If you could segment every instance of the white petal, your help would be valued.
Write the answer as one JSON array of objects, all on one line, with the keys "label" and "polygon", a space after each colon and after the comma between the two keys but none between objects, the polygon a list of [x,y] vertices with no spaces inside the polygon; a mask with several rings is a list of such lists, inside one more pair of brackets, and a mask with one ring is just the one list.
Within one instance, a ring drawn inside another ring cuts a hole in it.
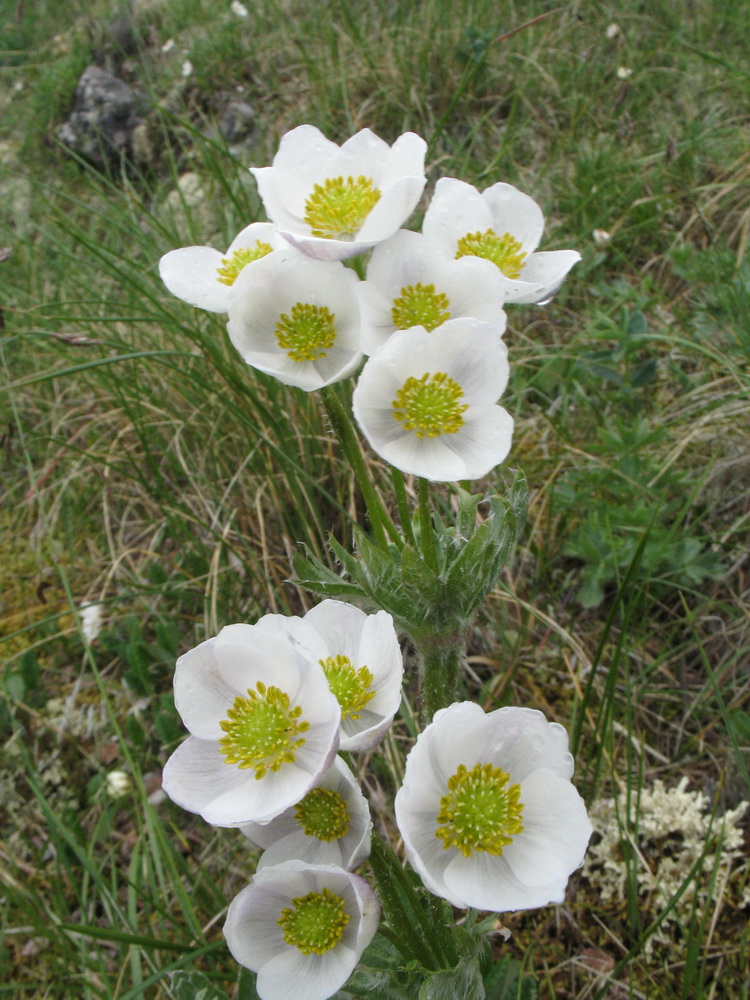
[{"label": "white petal", "polygon": [[164,284],[172,294],[191,305],[211,312],[224,313],[228,312],[229,287],[218,280],[218,271],[224,255],[211,247],[193,246],[170,251],[159,260],[159,273]]},{"label": "white petal", "polygon": [[286,240],[299,251],[310,258],[328,262],[342,261],[362,253],[376,245],[378,239],[348,241],[315,237],[302,233],[294,232],[292,227],[287,225],[279,230]]},{"label": "white petal", "polygon": [[289,949],[275,920],[269,918],[269,914],[280,914],[283,908],[288,905],[289,895],[273,889],[273,881],[268,889],[260,876],[256,876],[251,884],[245,887],[230,903],[224,928],[224,932],[230,951],[238,963],[254,971],[271,958]]},{"label": "white petal", "polygon": [[274,167],[249,168],[255,178],[260,196],[267,215],[281,231],[287,228],[296,228],[303,225],[301,217],[290,208],[283,196],[283,186],[279,189],[278,181],[280,176]]},{"label": "white petal", "polygon": [[[175,803],[192,812],[199,813],[206,820],[220,826],[233,826],[254,818],[253,809],[245,806],[248,790],[248,782],[253,780],[252,774],[227,764],[215,741],[206,741],[191,736],[175,750],[168,760],[163,771],[163,789]],[[224,799],[229,803],[229,808],[218,807],[218,816],[214,805]]]},{"label": "white petal", "polygon": [[259,971],[256,985],[261,1000],[326,1000],[342,987],[353,971],[358,961],[357,957],[351,949],[341,943],[323,955],[304,956],[298,949],[291,947],[262,966]]},{"label": "white petal", "polygon": [[374,187],[382,187],[381,171],[390,151],[388,144],[366,127],[346,140],[331,160],[327,170],[330,177],[357,177],[362,175],[372,180]]},{"label": "white petal", "polygon": [[[463,401],[472,404],[491,404],[496,402],[505,390],[509,375],[506,344],[501,340],[501,330],[491,325],[469,317],[462,317],[445,323],[420,339],[419,348],[423,353],[419,357],[419,364],[410,360],[409,364],[411,368],[421,367],[420,376],[425,371],[424,365],[431,361],[431,367],[425,370],[446,372],[458,382],[464,393]],[[413,355],[417,355],[417,343],[415,337]],[[404,338],[403,345],[407,346],[411,339]]]},{"label": "white petal", "polygon": [[482,192],[482,196],[490,208],[492,216],[492,228],[499,237],[508,233],[521,243],[524,254],[531,254],[540,242],[544,227],[544,218],[540,206],[530,197],[509,184],[497,183]]},{"label": "white petal", "polygon": [[478,479],[486,475],[506,459],[511,449],[514,424],[513,419],[505,409],[499,406],[478,406],[473,408],[464,415],[464,424],[455,434],[443,436],[447,445],[464,462],[464,472],[458,479]]},{"label": "white petal", "polygon": [[453,857],[442,875],[449,898],[463,900],[460,906],[500,912],[506,912],[540,907],[552,902],[563,902],[565,884],[550,884],[543,886],[525,886],[518,881],[503,858],[476,851],[469,859],[456,850]]},{"label": "white petal", "polygon": [[393,235],[411,215],[417,205],[425,184],[425,177],[404,177],[396,181],[382,193],[380,198],[366,218],[356,237],[359,242],[379,242]]},{"label": "white petal", "polygon": [[285,246],[285,242],[282,238],[273,224],[266,222],[255,222],[247,226],[234,238],[227,251],[226,256],[230,257],[236,250],[246,248],[253,248],[258,242],[267,243],[274,249],[280,249]]},{"label": "white petal", "polygon": [[506,301],[510,303],[532,303],[547,299],[557,291],[572,267],[581,259],[580,254],[572,250],[562,250],[533,253],[526,262],[521,273],[521,280],[514,283],[514,290],[506,290]]},{"label": "white petal", "polygon": [[538,770],[529,775],[521,785],[521,800],[524,806],[522,820],[524,829],[504,851],[503,855],[514,874],[521,883],[535,886],[566,881],[570,874],[581,864],[592,830],[583,801],[575,788],[567,781],[546,770]]},{"label": "white petal", "polygon": [[[386,612],[381,610],[374,615],[368,615],[361,632],[359,647],[359,660],[371,670],[378,694],[370,705],[371,709],[381,697],[387,698],[389,702],[395,700],[397,708],[400,700],[403,671],[403,659],[392,617]],[[390,710],[389,704],[386,710]]]},{"label": "white petal", "polygon": [[224,678],[215,657],[215,638],[211,638],[179,657],[176,664],[174,684],[175,690],[175,705],[185,725],[192,734],[206,740],[219,740],[223,734],[219,723],[226,715],[238,694],[238,688]]},{"label": "white petal", "polygon": [[325,600],[306,613],[303,620],[315,628],[324,639],[329,651],[328,656],[344,655],[348,657],[356,667],[363,665],[357,663],[362,632],[368,617],[363,611],[348,603],[334,600]]},{"label": "white petal", "polygon": [[458,240],[468,233],[483,232],[492,227],[492,213],[489,205],[472,185],[453,178],[441,178],[437,183],[434,195],[427,209],[422,226],[422,233],[428,239],[436,243],[449,259],[455,259]]},{"label": "white petal", "polygon": [[412,132],[407,132],[399,136],[390,149],[386,157],[378,180],[381,188],[385,188],[396,182],[400,177],[407,176],[423,178],[424,174],[424,161],[427,149],[427,145],[424,139]]},{"label": "white petal", "polygon": [[462,457],[455,454],[445,441],[446,434],[440,437],[419,439],[413,432],[406,432],[399,438],[389,442],[376,445],[374,441],[370,441],[374,449],[389,463],[403,472],[419,476],[435,482],[454,482],[465,478],[466,467]]},{"label": "white petal", "polygon": [[520,783],[533,772],[541,768],[550,770],[559,777],[569,781],[573,773],[573,759],[568,749],[568,737],[564,728],[556,723],[549,723],[541,712],[536,710],[507,706],[487,714],[488,731],[491,735],[490,752],[492,756],[509,775],[513,783]]},{"label": "white petal", "polygon": [[342,720],[339,749],[346,752],[363,752],[371,750],[380,745],[386,734],[394,718],[396,709],[393,713],[385,716],[380,716],[373,725],[362,727],[362,723],[366,716],[364,711],[358,720],[347,719]]}]

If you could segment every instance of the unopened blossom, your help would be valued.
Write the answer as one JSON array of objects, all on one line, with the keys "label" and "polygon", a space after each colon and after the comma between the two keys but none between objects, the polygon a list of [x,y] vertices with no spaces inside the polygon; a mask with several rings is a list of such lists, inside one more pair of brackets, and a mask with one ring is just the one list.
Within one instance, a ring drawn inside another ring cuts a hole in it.
[{"label": "unopened blossom", "polygon": [[358,282],[356,274],[339,262],[314,260],[288,246],[265,257],[242,271],[233,285],[230,296],[228,330],[231,341],[247,364],[274,376],[281,381],[308,391],[316,390],[346,377],[358,367],[362,359],[360,315],[354,289]]},{"label": "unopened blossom", "polygon": [[379,905],[375,894],[364,879],[334,865],[307,865],[299,860],[262,868],[230,904],[224,929],[227,944],[236,962],[257,973],[256,989],[261,1000],[327,1000],[345,984],[378,929]]},{"label": "unopened blossom", "polygon": [[272,166],[252,168],[267,214],[288,241],[308,255],[323,260],[341,260],[362,252],[393,235],[413,211],[425,186],[424,161],[426,142],[414,133],[403,133],[391,147],[368,129],[363,129],[340,146],[329,140],[314,126],[302,125],[283,136]]},{"label": "unopened blossom", "polygon": [[102,629],[103,621],[102,608],[101,604],[85,604],[80,609],[82,631],[85,642],[89,645],[98,637]]},{"label": "unopened blossom", "polygon": [[409,860],[428,889],[458,907],[502,912],[534,908],[563,900],[569,875],[581,864],[592,830],[583,801],[571,783],[573,768],[566,731],[535,710],[507,707],[485,714],[479,705],[465,701],[439,711],[420,736],[407,759],[403,785],[395,799],[396,818]]},{"label": "unopened blossom", "polygon": [[382,741],[400,705],[403,676],[403,658],[391,615],[382,610],[370,615],[345,602],[326,600],[313,608],[302,618],[277,615],[265,615],[258,623],[259,627],[288,634],[306,650],[308,657],[321,665],[341,708],[340,751],[362,751],[372,749]]},{"label": "unopened blossom", "polygon": [[528,303],[545,301],[557,291],[571,267],[580,259],[580,254],[571,250],[535,252],[543,234],[544,220],[541,208],[532,198],[506,183],[496,183],[481,193],[470,184],[451,178],[442,178],[437,183],[435,193],[425,215],[422,230],[424,236],[438,245],[446,256],[459,259],[466,256],[476,256],[493,261],[501,275],[506,303]]},{"label": "unopened blossom", "polygon": [[106,789],[109,796],[114,800],[119,799],[129,794],[132,788],[132,783],[128,774],[121,770],[114,770],[107,773],[105,780]]},{"label": "unopened blossom", "polygon": [[473,319],[454,319],[429,332],[420,326],[395,333],[380,351],[367,361],[353,395],[353,414],[373,449],[385,460],[402,471],[436,481],[455,481],[483,477],[507,457],[512,442],[513,420],[508,412],[496,404],[508,381],[507,350],[496,326]]},{"label": "unopened blossom", "polygon": [[163,772],[163,787],[172,800],[216,826],[232,827],[251,822],[266,822],[298,802],[328,771],[336,754],[341,712],[323,671],[289,636],[270,633],[253,625],[235,623],[178,658],[174,684],[175,706],[191,735],[169,758]]},{"label": "unopened blossom", "polygon": [[269,222],[251,223],[237,235],[224,254],[209,246],[190,246],[168,252],[159,260],[159,271],[161,279],[172,294],[191,305],[211,312],[228,313],[230,292],[238,276],[245,267],[286,244]]},{"label": "unopened blossom", "polygon": [[372,825],[368,804],[353,774],[341,758],[337,757],[332,767],[317,785],[308,792],[298,803],[267,823],[242,825],[241,831],[252,843],[264,850],[257,865],[258,869],[292,860],[315,864],[334,864],[347,870],[354,870],[369,856]]},{"label": "unopened blossom", "polygon": [[363,345],[365,353],[374,354],[395,331],[417,326],[432,330],[448,320],[467,316],[494,324],[501,333],[505,330],[506,318],[503,308],[504,290],[502,276],[491,262],[475,257],[465,257],[458,260],[446,260],[444,254],[421,234],[401,229],[392,237],[374,249],[367,268],[367,280],[358,284],[357,291],[361,307]]}]

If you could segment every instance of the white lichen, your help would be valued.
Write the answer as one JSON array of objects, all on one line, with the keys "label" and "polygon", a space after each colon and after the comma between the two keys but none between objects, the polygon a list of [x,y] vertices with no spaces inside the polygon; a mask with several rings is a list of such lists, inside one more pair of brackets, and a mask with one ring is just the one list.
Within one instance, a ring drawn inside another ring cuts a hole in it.
[{"label": "white lichen", "polygon": [[[716,902],[716,888],[725,885],[724,900],[731,900],[730,876],[737,878],[748,863],[743,846],[745,835],[739,823],[750,803],[744,802],[720,815],[703,792],[688,789],[688,777],[683,777],[675,787],[667,788],[660,779],[639,791],[621,792],[617,797],[595,801],[589,812],[595,833],[583,866],[583,874],[602,901],[625,902],[629,879],[635,878],[639,896],[650,920],[656,919],[679,894],[675,906],[667,913],[646,946],[647,953],[658,943],[667,946],[675,944],[675,927],[689,923],[692,914],[698,916]],[[750,891],[737,890],[730,902],[739,908],[750,905]]]}]

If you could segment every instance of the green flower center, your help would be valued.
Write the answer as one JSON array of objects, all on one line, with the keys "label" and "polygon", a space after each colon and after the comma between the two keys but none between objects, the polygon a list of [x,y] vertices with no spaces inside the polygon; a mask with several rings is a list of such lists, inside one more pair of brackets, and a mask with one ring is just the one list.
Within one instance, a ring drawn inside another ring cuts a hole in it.
[{"label": "green flower center", "polygon": [[285,350],[291,359],[298,362],[313,361],[323,358],[335,342],[336,334],[334,322],[336,316],[325,307],[304,303],[296,303],[290,311],[290,315],[282,314],[276,324],[275,334],[280,347]]},{"label": "green flower center", "polygon": [[448,794],[440,798],[440,810],[437,817],[436,837],[442,841],[445,849],[456,847],[467,858],[475,851],[482,851],[499,856],[512,839],[524,830],[521,820],[524,805],[519,801],[520,787],[517,783],[508,787],[509,774],[490,764],[478,764],[469,771],[462,763],[448,782]]},{"label": "green flower center", "polygon": [[450,319],[450,302],[445,294],[436,292],[433,284],[424,285],[418,284],[402,287],[400,296],[394,300],[392,310],[392,319],[395,327],[400,330],[419,325],[430,331]]},{"label": "green flower center", "polygon": [[227,764],[234,764],[243,769],[254,768],[256,780],[263,778],[268,771],[277,772],[283,764],[294,762],[295,752],[304,745],[305,739],[299,735],[309,729],[309,722],[299,720],[302,710],[299,706],[290,707],[290,697],[275,686],[267,687],[259,680],[255,690],[248,689],[246,697],[238,696],[220,724],[226,735],[217,742]]},{"label": "green flower center", "polygon": [[403,423],[405,430],[414,430],[418,438],[431,438],[446,434],[456,433],[464,424],[462,414],[468,409],[468,405],[459,402],[463,397],[463,390],[459,383],[444,373],[430,374],[426,373],[420,378],[409,377],[392,402],[395,419]]},{"label": "green flower center", "polygon": [[344,798],[338,793],[330,789],[319,787],[308,792],[295,808],[295,818],[307,836],[314,837],[322,841],[329,842],[342,838],[350,831],[350,815]]},{"label": "green flower center", "polygon": [[217,269],[219,282],[229,286],[233,284],[239,274],[246,265],[272,252],[272,246],[265,242],[258,240],[253,247],[237,248],[229,258],[222,258],[221,262],[222,266]]},{"label": "green flower center", "polygon": [[505,233],[499,236],[491,228],[483,233],[478,232],[467,234],[458,241],[457,247],[456,258],[471,255],[485,258],[493,262],[507,278],[519,279],[526,255],[522,250],[522,244],[509,233]]},{"label": "green flower center", "polygon": [[311,892],[304,896],[291,899],[292,906],[283,909],[277,923],[282,930],[286,943],[297,948],[304,955],[314,954],[321,955],[333,948],[341,940],[344,930],[350,919],[346,912],[344,899],[325,888],[319,893]]},{"label": "green flower center", "polygon": [[374,679],[372,674],[365,665],[356,670],[347,656],[338,655],[320,661],[331,690],[339,702],[342,718],[358,719],[362,710],[375,695],[375,691],[370,689]]},{"label": "green flower center", "polygon": [[313,236],[327,238],[339,238],[354,235],[361,227],[365,219],[380,198],[380,191],[374,187],[371,179],[361,175],[355,179],[351,176],[326,179],[323,185],[315,184],[311,196],[306,200],[304,220],[311,230]]}]

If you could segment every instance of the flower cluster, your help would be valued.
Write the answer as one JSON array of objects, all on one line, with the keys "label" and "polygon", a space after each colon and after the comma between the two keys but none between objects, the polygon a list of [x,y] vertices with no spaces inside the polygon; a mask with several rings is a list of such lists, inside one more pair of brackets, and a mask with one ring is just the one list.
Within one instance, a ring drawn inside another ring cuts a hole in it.
[{"label": "flower cluster", "polygon": [[[305,391],[322,390],[362,369],[350,400],[353,418],[374,451],[397,470],[420,477],[419,546],[399,498],[403,538],[373,517],[379,502],[365,476],[358,474],[372,522],[376,560],[361,599],[387,606],[416,644],[430,622],[432,646],[466,626],[489,580],[496,578],[507,539],[484,524],[471,541],[456,536],[451,566],[433,550],[448,534],[432,536],[425,482],[478,480],[505,459],[512,445],[513,417],[498,404],[509,379],[505,304],[548,300],[579,257],[574,251],[535,252],[543,230],[542,211],[528,196],[501,182],[481,193],[457,179],[439,180],[420,234],[400,228],[417,205],[425,184],[423,139],[407,132],[390,147],[366,128],[339,147],[309,125],[285,135],[272,166],[252,169],[270,221],[250,224],[223,253],[208,247],[187,247],[164,255],[159,270],[167,289],[194,306],[226,315],[229,339],[249,366]],[[254,624],[232,624],[178,659],[174,684],[176,706],[190,734],[164,766],[163,787],[172,800],[217,826],[234,827],[262,852],[254,877],[229,906],[224,935],[236,960],[256,973],[261,1000],[325,1000],[344,986],[377,931],[381,904],[357,869],[370,855],[389,925],[389,938],[427,974],[444,974],[444,955],[456,950],[428,938],[446,934],[444,923],[415,928],[431,916],[395,854],[375,838],[367,802],[343,753],[374,752],[402,704],[403,659],[392,616],[383,609],[371,615],[338,600],[325,600],[302,617],[267,614]],[[504,708],[487,713],[471,702],[452,703],[456,686],[430,678],[422,655],[424,703],[433,714],[408,756],[394,811],[407,858],[427,889],[458,907],[508,912],[562,901],[569,876],[581,863],[591,830],[583,802],[572,784],[573,763],[564,729],[528,708]],[[374,584],[384,579],[403,591],[422,627],[411,636],[403,603],[393,608]],[[342,427],[346,457],[362,471],[361,455],[348,450],[350,414],[326,392],[324,398]],[[343,261],[372,250],[364,279]],[[447,613],[458,605],[456,628],[445,629]],[[333,594],[349,593],[333,573]]]},{"label": "flower cluster", "polygon": [[[506,325],[505,304],[548,301],[580,256],[572,250],[536,253],[545,221],[537,203],[507,183],[497,183],[482,192],[452,177],[440,179],[425,216],[422,234],[401,228],[416,207],[426,182],[424,171],[425,141],[407,132],[390,146],[366,128],[338,146],[308,124],[286,133],[271,166],[251,168],[270,222],[256,222],[243,229],[224,254],[210,247],[189,247],[169,252],[160,260],[160,275],[172,294],[199,308],[226,314],[229,339],[248,365],[306,391],[316,391],[354,374],[367,356],[354,399],[354,416],[373,449],[395,468],[435,481],[477,479],[503,461],[511,447],[513,419],[497,402],[507,384],[508,364],[502,338]],[[364,281],[342,262],[372,249]]]},{"label": "flower cluster", "polygon": [[217,826],[239,827],[248,840],[263,850],[255,879],[231,904],[224,933],[237,960],[258,972],[258,988],[264,1000],[291,996],[306,983],[305,998],[325,1000],[346,981],[377,928],[379,905],[366,881],[350,873],[369,856],[372,824],[367,803],[349,767],[336,754],[339,749],[373,750],[382,740],[400,704],[403,670],[401,651],[391,618],[384,610],[371,615],[338,601],[324,601],[301,618],[267,614],[254,625],[232,624],[178,659],[174,682],[175,704],[190,735],[171,756],[164,768],[163,788],[175,802]]}]

